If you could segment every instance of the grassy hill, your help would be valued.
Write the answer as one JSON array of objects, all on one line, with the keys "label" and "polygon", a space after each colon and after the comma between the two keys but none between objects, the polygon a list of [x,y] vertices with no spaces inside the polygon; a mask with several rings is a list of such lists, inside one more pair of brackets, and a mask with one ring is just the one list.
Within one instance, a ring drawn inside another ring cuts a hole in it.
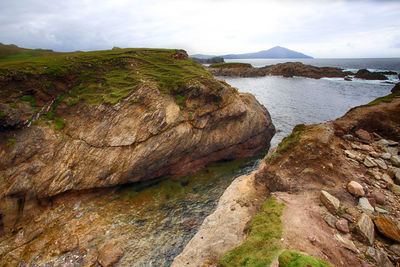
[{"label": "grassy hill", "polygon": [[60,54],[60,53],[52,51],[53,50],[36,49],[32,49],[22,48],[12,44],[8,45],[7,45],[0,43],[0,62],[11,61],[25,59],[36,57],[47,56],[51,55]]}]

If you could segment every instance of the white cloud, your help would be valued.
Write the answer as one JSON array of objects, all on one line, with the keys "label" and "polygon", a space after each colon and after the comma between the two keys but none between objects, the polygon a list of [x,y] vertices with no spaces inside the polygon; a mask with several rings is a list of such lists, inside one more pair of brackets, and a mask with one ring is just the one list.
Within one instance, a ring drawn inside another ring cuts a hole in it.
[{"label": "white cloud", "polygon": [[266,49],[276,45],[284,46],[317,57],[399,57],[400,53],[399,43],[400,29],[400,1],[302,1],[212,0],[194,1],[174,0],[170,1],[156,0],[142,1],[116,0],[112,1],[100,0],[45,1],[33,0],[20,0],[18,1],[3,1],[0,5],[0,42],[11,43],[30,48],[48,48],[62,51],[108,49],[113,46],[128,47],[149,47],[184,48],[190,53],[217,54],[251,52]]}]

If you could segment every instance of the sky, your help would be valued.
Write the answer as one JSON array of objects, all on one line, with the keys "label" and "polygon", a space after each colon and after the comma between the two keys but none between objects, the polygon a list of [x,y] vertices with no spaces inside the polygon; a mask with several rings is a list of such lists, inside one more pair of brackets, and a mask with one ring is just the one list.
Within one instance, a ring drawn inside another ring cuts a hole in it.
[{"label": "sky", "polygon": [[0,5],[0,42],[6,44],[15,44],[22,47],[52,49],[56,51],[97,50],[110,49],[115,46],[123,48],[129,47],[176,48],[185,49],[190,54],[199,53],[217,55],[235,53],[257,52],[279,45],[317,58],[388,57],[400,57],[400,0],[361,1],[353,0],[284,0],[277,1],[257,0],[107,0],[70,0],[64,1],[44,0],[1,0]]}]

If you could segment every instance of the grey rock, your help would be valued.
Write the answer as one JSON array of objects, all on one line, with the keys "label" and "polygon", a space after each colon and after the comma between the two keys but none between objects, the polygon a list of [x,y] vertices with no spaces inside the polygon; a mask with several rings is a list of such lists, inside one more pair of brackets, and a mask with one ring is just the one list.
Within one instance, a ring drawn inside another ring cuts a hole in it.
[{"label": "grey rock", "polygon": [[367,240],[370,245],[373,245],[375,238],[375,233],[374,224],[370,217],[365,213],[362,213],[359,217],[357,221],[355,226],[357,231],[361,236]]},{"label": "grey rock", "polygon": [[358,204],[357,208],[363,212],[366,212],[372,214],[374,211],[374,209],[369,202],[367,198],[363,197],[362,196],[359,200],[359,204]]},{"label": "grey rock", "polygon": [[336,217],[329,213],[328,213],[324,215],[323,218],[328,225],[333,228],[336,228],[336,224],[338,221],[338,219]]},{"label": "grey rock", "polygon": [[400,195],[400,186],[392,183],[393,184],[388,184],[388,186],[389,190],[393,192],[394,194],[399,195]]},{"label": "grey rock", "polygon": [[368,247],[366,253],[366,254],[370,256],[376,261],[379,266],[386,267],[394,267],[393,263],[391,262],[384,251],[380,249],[376,249],[372,247]]},{"label": "grey rock", "polygon": [[388,212],[385,210],[376,206],[375,209],[376,212],[383,214],[387,214]]},{"label": "grey rock", "polygon": [[364,159],[364,160],[363,164],[367,167],[369,168],[378,166],[377,164],[372,157],[368,156]]},{"label": "grey rock", "polygon": [[345,150],[344,152],[346,156],[352,159],[354,159],[358,161],[362,161],[362,158],[358,155],[359,154],[353,151]]},{"label": "grey rock", "polygon": [[389,146],[389,142],[390,143],[388,140],[384,139],[380,139],[380,140],[376,142],[377,145],[382,147]]},{"label": "grey rock", "polygon": [[389,146],[397,146],[400,144],[398,142],[391,140],[387,140]]},{"label": "grey rock", "polygon": [[359,251],[356,247],[352,241],[344,237],[339,234],[335,234],[334,236],[337,241],[344,247],[356,253],[359,253]]},{"label": "grey rock", "polygon": [[384,147],[383,150],[388,153],[389,153],[393,156],[399,155],[398,154],[398,148],[396,147]]},{"label": "grey rock", "polygon": [[384,154],[383,152],[380,156],[381,158],[386,160],[390,160],[390,159],[392,155],[390,153],[386,152]]},{"label": "grey rock", "polygon": [[340,201],[338,199],[327,192],[321,189],[320,198],[321,201],[328,210],[329,211],[333,214],[336,214],[338,210],[340,205]]},{"label": "grey rock", "polygon": [[375,163],[379,166],[378,167],[384,170],[388,170],[386,169],[388,168],[384,160],[377,158],[374,159]]},{"label": "grey rock", "polygon": [[395,254],[400,257],[400,244],[394,244],[390,246],[389,249],[390,250]]},{"label": "grey rock", "polygon": [[390,159],[391,162],[394,166],[399,167],[400,167],[400,157],[396,155],[397,156],[392,156]]},{"label": "grey rock", "polygon": [[387,173],[391,176],[389,177],[394,178],[396,174],[396,173],[400,171],[400,168],[393,167],[389,167],[387,171]]},{"label": "grey rock", "polygon": [[389,184],[393,183],[393,181],[388,174],[384,173],[381,175],[381,179],[387,183]]}]

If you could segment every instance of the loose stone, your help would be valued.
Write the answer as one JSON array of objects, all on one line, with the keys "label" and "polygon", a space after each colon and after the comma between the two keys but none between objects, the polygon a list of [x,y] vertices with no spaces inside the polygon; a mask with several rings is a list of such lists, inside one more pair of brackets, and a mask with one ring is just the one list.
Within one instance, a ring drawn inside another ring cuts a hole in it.
[{"label": "loose stone", "polygon": [[355,181],[351,181],[351,182],[347,184],[347,188],[350,193],[356,196],[364,196],[365,194],[363,187],[357,182]]},{"label": "loose stone", "polygon": [[328,210],[329,211],[334,214],[336,214],[338,210],[340,205],[340,201],[338,199],[327,192],[321,189],[320,198],[321,201]]},{"label": "loose stone", "polygon": [[363,237],[367,240],[370,245],[374,244],[375,236],[374,224],[371,219],[366,213],[362,213],[359,217],[356,223],[356,229],[360,234]]}]

